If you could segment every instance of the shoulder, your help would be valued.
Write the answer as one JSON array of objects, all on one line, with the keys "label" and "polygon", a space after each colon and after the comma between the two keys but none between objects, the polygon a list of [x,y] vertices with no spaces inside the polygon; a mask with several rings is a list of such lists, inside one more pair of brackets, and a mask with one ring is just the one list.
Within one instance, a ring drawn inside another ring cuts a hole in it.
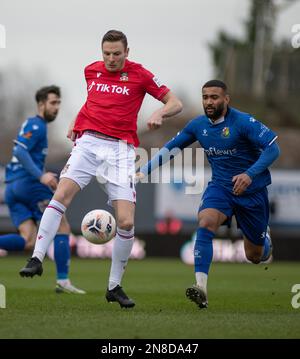
[{"label": "shoulder", "polygon": [[29,126],[31,130],[39,132],[46,132],[47,130],[47,125],[46,121],[42,120],[40,117],[36,116],[35,117],[31,117],[27,119],[28,126]]},{"label": "shoulder", "polygon": [[84,70],[86,72],[88,70],[100,70],[103,65],[103,61],[97,61],[95,62],[94,62],[86,66]]},{"label": "shoulder", "polygon": [[202,115],[200,115],[195,118],[189,121],[185,127],[186,130],[190,131],[194,131],[198,128],[205,124],[207,120],[206,116]]},{"label": "shoulder", "polygon": [[153,78],[154,76],[151,72],[146,69],[142,64],[130,61],[127,61],[126,68],[129,73],[134,74],[134,76],[138,77],[141,81],[145,81]]},{"label": "shoulder", "polygon": [[143,65],[139,63],[134,62],[129,60],[126,60],[126,67],[128,70],[135,71],[143,71],[144,69]]},{"label": "shoulder", "polygon": [[234,119],[238,121],[243,120],[249,120],[254,117],[250,114],[245,112],[243,112],[234,108],[230,108],[229,111],[230,111],[229,116]]},{"label": "shoulder", "polygon": [[142,64],[130,61],[127,61],[127,67],[128,71],[134,72],[139,76],[144,79],[147,78],[147,79],[151,79],[155,77],[152,72],[145,68]]},{"label": "shoulder", "polygon": [[230,118],[235,122],[233,123],[239,127],[240,127],[244,128],[252,125],[253,123],[258,122],[251,114],[244,112],[238,110],[233,108],[230,108],[230,112],[229,114]]}]

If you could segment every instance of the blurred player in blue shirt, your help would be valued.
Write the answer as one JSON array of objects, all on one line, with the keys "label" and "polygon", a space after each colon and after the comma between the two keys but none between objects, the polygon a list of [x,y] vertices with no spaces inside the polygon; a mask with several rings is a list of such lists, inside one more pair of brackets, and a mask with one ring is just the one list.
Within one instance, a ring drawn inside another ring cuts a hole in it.
[{"label": "blurred player in blue shirt", "polygon": [[141,179],[153,170],[170,159],[170,150],[173,154],[198,141],[204,150],[212,170],[212,177],[203,195],[198,215],[199,223],[194,251],[194,257],[196,284],[186,290],[186,296],[200,307],[205,309],[208,305],[207,292],[207,282],[208,274],[213,255],[212,239],[221,224],[230,223],[231,218],[234,214],[239,227],[242,231],[244,236],[244,246],[247,259],[256,264],[268,260],[272,252],[272,245],[268,227],[269,215],[269,207],[267,187],[271,182],[271,177],[268,168],[279,156],[279,148],[276,143],[277,135],[250,115],[229,107],[230,98],[227,91],[227,87],[223,82],[216,80],[211,80],[202,87],[202,98],[205,115],[198,117],[191,121],[187,125],[178,135],[165,145],[152,160],[142,167],[137,175],[137,179]]},{"label": "blurred player in blue shirt", "polygon": [[[57,115],[61,104],[60,93],[60,89],[56,86],[44,87],[37,91],[36,98],[38,113],[35,117],[28,118],[23,124],[17,137],[14,141],[13,156],[10,163],[6,166],[6,182],[5,201],[9,208],[11,218],[13,223],[19,231],[19,234],[9,234],[0,236],[0,248],[10,251],[20,251],[33,248],[37,232],[37,225],[57,186],[57,174],[50,172],[44,172],[44,165],[48,149],[47,132],[47,124],[54,121]],[[54,242],[54,256],[56,264],[57,274],[56,292],[63,292],[84,294],[85,292],[73,286],[68,278],[69,270],[70,254],[69,239],[70,227],[65,216],[63,216],[59,230]]]}]

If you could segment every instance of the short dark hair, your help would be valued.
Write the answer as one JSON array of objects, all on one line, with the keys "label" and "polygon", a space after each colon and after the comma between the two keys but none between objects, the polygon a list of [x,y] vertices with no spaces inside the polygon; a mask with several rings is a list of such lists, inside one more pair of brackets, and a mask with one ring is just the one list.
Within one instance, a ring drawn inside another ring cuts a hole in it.
[{"label": "short dark hair", "polygon": [[219,80],[211,80],[207,82],[203,85],[202,89],[212,87],[217,87],[222,88],[226,93],[227,91],[227,85],[223,82]]},{"label": "short dark hair", "polygon": [[103,36],[101,46],[103,46],[103,44],[105,41],[110,42],[114,42],[121,41],[123,44],[126,51],[128,44],[126,35],[122,32],[117,30],[110,30]]},{"label": "short dark hair", "polygon": [[46,86],[39,89],[36,93],[35,98],[37,103],[46,101],[48,98],[48,96],[51,92],[59,97],[61,97],[60,87],[53,85],[50,86]]}]

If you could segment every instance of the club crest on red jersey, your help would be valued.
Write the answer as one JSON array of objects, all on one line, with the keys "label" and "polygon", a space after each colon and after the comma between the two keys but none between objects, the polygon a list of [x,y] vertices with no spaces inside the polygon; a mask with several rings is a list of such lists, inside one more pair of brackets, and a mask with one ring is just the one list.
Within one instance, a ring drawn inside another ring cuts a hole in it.
[{"label": "club crest on red jersey", "polygon": [[128,73],[126,72],[122,72],[120,77],[120,81],[126,82],[127,80],[128,82]]}]

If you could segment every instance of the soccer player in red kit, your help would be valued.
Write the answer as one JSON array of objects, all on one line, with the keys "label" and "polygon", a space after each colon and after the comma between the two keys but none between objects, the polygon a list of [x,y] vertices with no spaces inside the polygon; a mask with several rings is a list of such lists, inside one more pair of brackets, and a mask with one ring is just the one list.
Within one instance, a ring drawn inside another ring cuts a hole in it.
[{"label": "soccer player in red kit", "polygon": [[182,110],[182,105],[178,98],[150,72],[141,65],[127,60],[129,50],[126,35],[119,31],[111,30],[106,33],[102,40],[102,49],[103,61],[98,61],[86,67],[85,72],[88,93],[86,102],[69,128],[68,137],[76,142],[69,159],[61,174],[60,181],[58,187],[41,220],[34,251],[32,257],[20,272],[20,276],[42,275],[42,263],[47,249],[55,235],[61,220],[62,216],[76,194],[87,185],[94,176],[104,181],[104,188],[114,209],[117,223],[117,232],[114,242],[111,268],[106,296],[108,302],[118,302],[121,307],[131,308],[135,305],[134,301],[127,296],[121,286],[122,277],[133,245],[134,232],[135,191],[131,175],[135,173],[135,154],[134,149],[139,143],[136,132],[137,128],[137,115],[147,92],[165,105],[153,113],[148,120],[148,129],[158,129],[165,119],[177,114]]}]

